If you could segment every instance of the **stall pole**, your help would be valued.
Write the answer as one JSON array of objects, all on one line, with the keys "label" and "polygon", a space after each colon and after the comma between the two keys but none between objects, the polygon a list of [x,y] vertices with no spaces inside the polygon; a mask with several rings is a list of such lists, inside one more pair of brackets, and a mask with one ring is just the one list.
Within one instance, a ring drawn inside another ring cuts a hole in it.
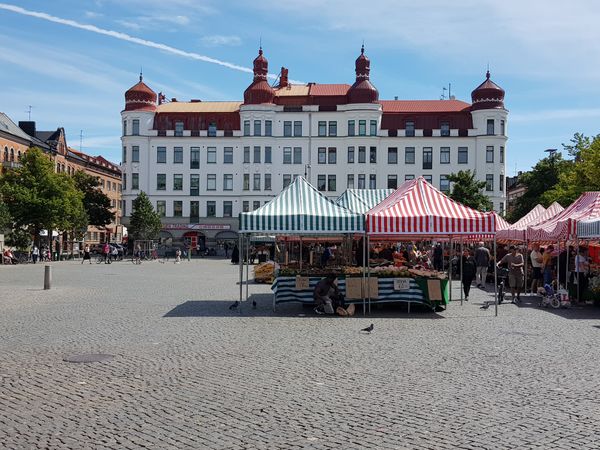
[{"label": "stall pole", "polygon": [[525,268],[524,266],[525,271],[524,276],[524,293],[527,293],[528,287],[528,258],[529,260],[528,253],[528,242],[526,238],[525,243],[524,256],[524,260]]},{"label": "stall pole", "polygon": [[366,298],[365,294],[366,272],[366,264],[365,259],[368,263],[368,255],[366,254],[367,244],[367,234],[365,233],[362,244],[363,246],[363,251],[362,272],[363,282],[361,288],[361,292],[363,303],[363,316],[367,315],[366,314]]},{"label": "stall pole", "polygon": [[449,260],[449,300],[451,303],[452,299],[452,270],[453,250],[453,239],[454,238],[450,237],[450,241]]},{"label": "stall pole", "polygon": [[239,238],[239,250],[238,254],[239,258],[239,286],[240,284],[239,300],[240,304],[242,302],[243,294],[243,255],[243,238],[244,234],[240,233]]},{"label": "stall pole", "polygon": [[[245,299],[247,303],[249,296],[249,264],[250,266],[249,260],[249,256],[250,238],[248,235],[246,242],[246,297]],[[240,304],[240,308],[241,310],[241,306]]]},{"label": "stall pole", "polygon": [[367,234],[367,268],[368,272],[367,279],[367,285],[368,307],[368,311],[370,315],[371,313],[371,302],[370,281],[370,264],[369,260],[370,260],[369,256],[370,250],[370,238]]},{"label": "stall pole", "polygon": [[498,315],[498,295],[497,288],[498,290],[497,275],[498,262],[497,259],[497,249],[496,236],[494,235],[493,245],[494,251],[494,292],[495,314],[496,318]]},{"label": "stall pole", "polygon": [[464,252],[463,243],[463,238],[461,235],[460,250],[461,254],[460,255],[460,294],[461,306],[463,306],[463,290],[462,286],[463,282],[463,256]]},{"label": "stall pole", "polygon": [[557,268],[556,272],[557,276],[557,290],[560,289],[560,241],[558,241],[557,244],[558,249],[557,260]]},{"label": "stall pole", "polygon": [[578,304],[580,301],[580,295],[579,293],[580,289],[580,279],[579,274],[580,270],[579,263],[579,251],[580,253],[579,244],[579,240],[577,237],[576,242],[576,250],[575,267],[574,267],[576,271],[576,299]]},{"label": "stall pole", "polygon": [[302,270],[303,254],[302,235],[300,235],[299,243],[300,247],[299,252],[299,268],[300,272]]}]

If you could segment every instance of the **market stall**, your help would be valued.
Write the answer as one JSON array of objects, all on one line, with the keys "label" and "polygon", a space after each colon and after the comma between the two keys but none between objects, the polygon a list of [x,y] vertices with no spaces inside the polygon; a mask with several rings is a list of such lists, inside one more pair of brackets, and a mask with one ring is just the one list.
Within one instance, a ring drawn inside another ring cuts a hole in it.
[{"label": "market stall", "polygon": [[348,189],[343,193],[341,194],[336,201],[337,204],[357,213],[364,214],[369,210],[380,203],[386,198],[394,192],[394,189]]}]

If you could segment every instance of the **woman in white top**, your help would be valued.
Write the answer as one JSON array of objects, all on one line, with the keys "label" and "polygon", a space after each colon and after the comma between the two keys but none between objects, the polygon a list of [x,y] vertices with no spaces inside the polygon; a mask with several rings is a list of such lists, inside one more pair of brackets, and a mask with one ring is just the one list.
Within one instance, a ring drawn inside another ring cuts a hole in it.
[{"label": "woman in white top", "polygon": [[581,302],[583,293],[587,290],[588,284],[588,276],[589,266],[586,248],[580,248],[579,254],[575,258],[575,281],[577,284],[577,300]]}]

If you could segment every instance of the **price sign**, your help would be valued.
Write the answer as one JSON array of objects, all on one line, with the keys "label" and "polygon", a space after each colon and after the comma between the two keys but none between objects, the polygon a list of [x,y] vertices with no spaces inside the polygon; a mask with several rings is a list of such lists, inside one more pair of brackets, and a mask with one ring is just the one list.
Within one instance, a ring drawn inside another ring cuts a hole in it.
[{"label": "price sign", "polygon": [[410,288],[410,278],[394,278],[394,290],[397,291],[409,290]]},{"label": "price sign", "polygon": [[309,277],[296,276],[296,284],[295,286],[296,290],[307,290],[310,288],[309,281]]}]

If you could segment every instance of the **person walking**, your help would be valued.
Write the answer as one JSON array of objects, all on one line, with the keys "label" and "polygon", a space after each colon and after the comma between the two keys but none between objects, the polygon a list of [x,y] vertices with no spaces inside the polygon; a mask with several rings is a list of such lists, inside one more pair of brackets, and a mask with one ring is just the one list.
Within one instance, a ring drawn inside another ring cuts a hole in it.
[{"label": "person walking", "polygon": [[468,301],[472,282],[476,275],[477,269],[475,260],[472,255],[470,250],[465,250],[462,256],[462,280],[463,288],[465,296],[465,300]]},{"label": "person walking", "polygon": [[532,294],[536,294],[537,292],[539,281],[542,280],[542,268],[543,256],[540,250],[540,244],[534,244],[531,252],[530,257],[532,268],[532,280],[530,290]]},{"label": "person walking", "polygon": [[82,261],[81,265],[82,263],[83,265],[85,261],[88,260],[90,265],[91,264],[92,264],[90,251],[90,247],[89,245],[85,245],[84,249],[84,253]]},{"label": "person walking", "polygon": [[479,242],[479,245],[475,252],[474,258],[476,265],[476,279],[477,287],[481,287],[485,288],[486,284],[487,273],[489,265],[491,258],[490,251],[484,246],[484,242]]},{"label": "person walking", "polygon": [[239,264],[239,249],[237,244],[235,244],[233,250],[232,249],[231,263],[235,264]]},{"label": "person walking", "polygon": [[104,259],[105,264],[109,264],[111,263],[110,256],[110,247],[108,243],[109,242],[105,242],[103,247],[103,251]]},{"label": "person walking", "polygon": [[37,261],[39,256],[39,254],[40,252],[38,247],[34,244],[32,250],[32,260],[35,265]]},{"label": "person walking", "polygon": [[498,266],[502,264],[507,264],[509,271],[509,283],[511,290],[512,302],[516,304],[516,303],[520,302],[520,293],[523,285],[524,271],[523,273],[524,259],[518,248],[515,246],[509,246],[510,253],[503,257],[498,264]]}]

